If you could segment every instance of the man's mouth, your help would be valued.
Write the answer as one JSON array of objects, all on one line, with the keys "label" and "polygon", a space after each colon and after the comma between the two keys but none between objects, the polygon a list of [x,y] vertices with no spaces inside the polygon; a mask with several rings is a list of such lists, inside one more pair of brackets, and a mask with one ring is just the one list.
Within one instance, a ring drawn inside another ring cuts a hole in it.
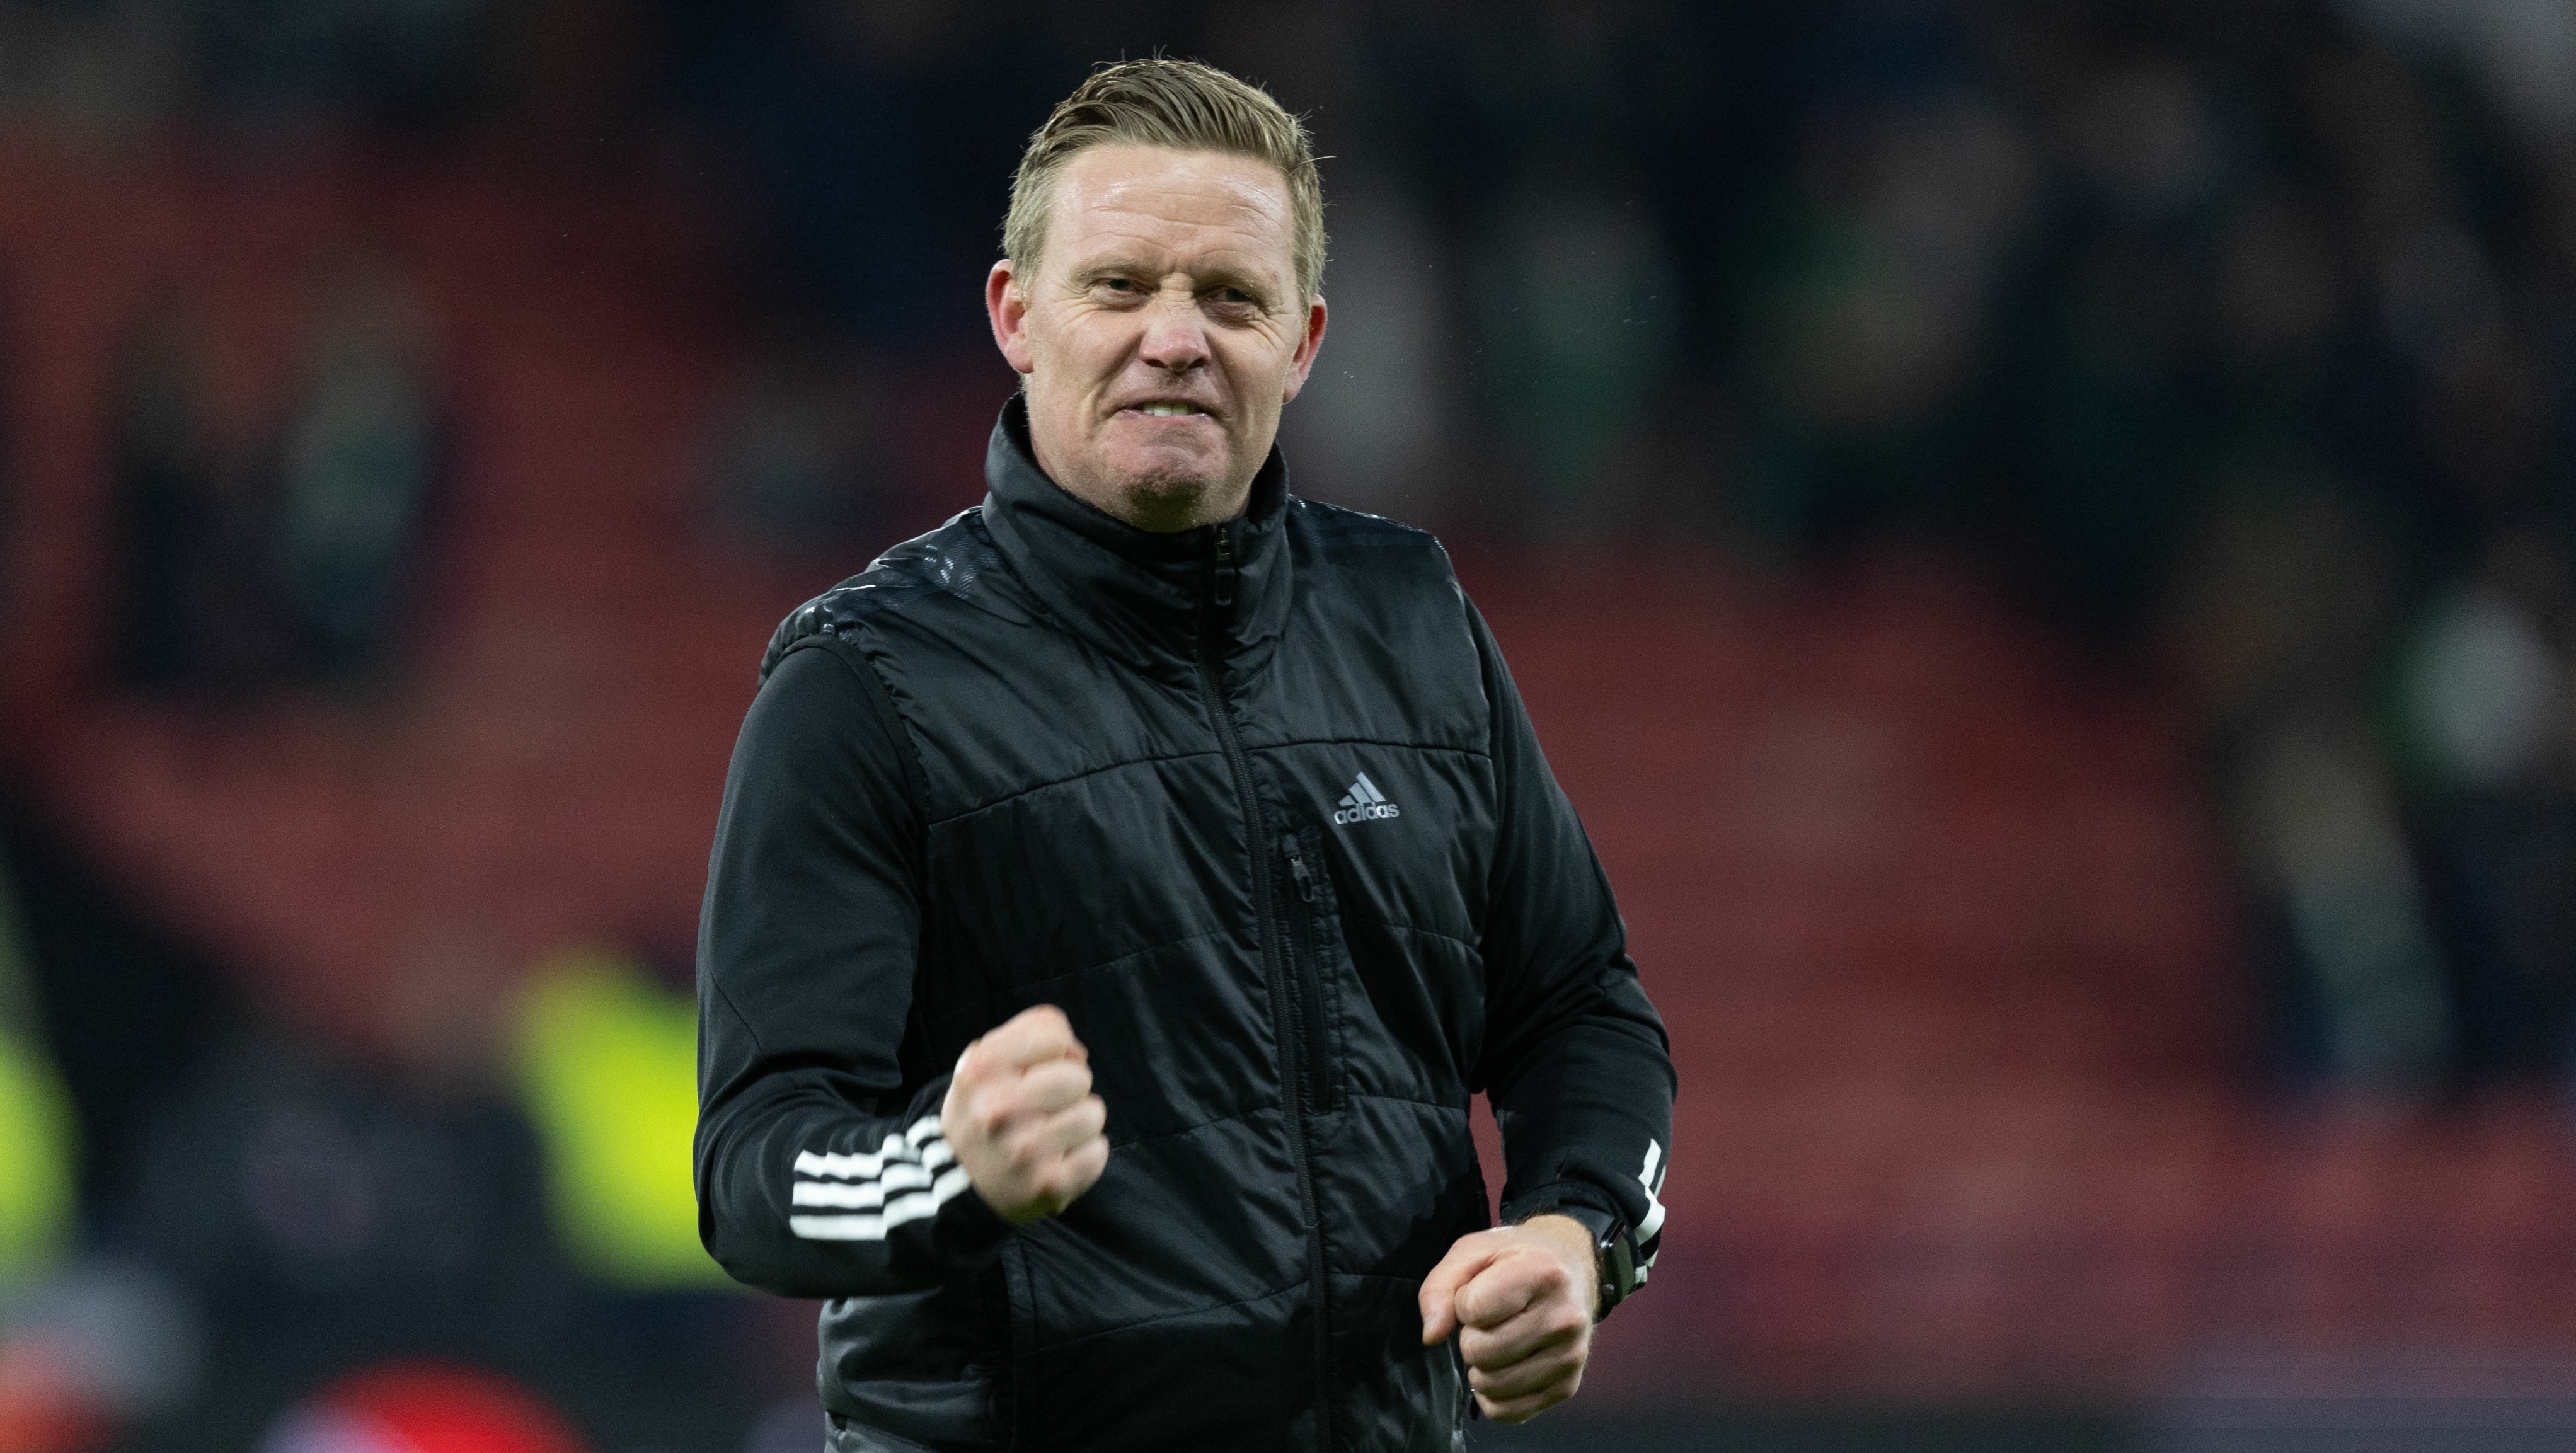
[{"label": "man's mouth", "polygon": [[1209,411],[1197,405],[1178,401],[1154,401],[1130,406],[1130,411],[1157,418],[1202,417],[1209,416]]}]

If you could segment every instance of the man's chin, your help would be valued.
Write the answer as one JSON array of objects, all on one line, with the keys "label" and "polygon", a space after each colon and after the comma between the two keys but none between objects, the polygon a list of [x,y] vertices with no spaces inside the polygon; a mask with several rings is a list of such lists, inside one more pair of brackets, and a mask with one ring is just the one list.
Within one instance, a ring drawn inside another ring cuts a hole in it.
[{"label": "man's chin", "polygon": [[1221,460],[1191,457],[1122,461],[1107,481],[1115,495],[1127,505],[1120,515],[1148,530],[1177,531],[1229,517],[1241,509],[1241,500],[1221,497],[1241,492],[1241,486],[1231,482]]},{"label": "man's chin", "polygon": [[1145,529],[1164,532],[1184,530],[1221,519],[1237,512],[1224,501],[1212,498],[1222,490],[1222,482],[1202,476],[1145,475],[1124,480],[1116,488],[1127,505],[1123,517]]}]

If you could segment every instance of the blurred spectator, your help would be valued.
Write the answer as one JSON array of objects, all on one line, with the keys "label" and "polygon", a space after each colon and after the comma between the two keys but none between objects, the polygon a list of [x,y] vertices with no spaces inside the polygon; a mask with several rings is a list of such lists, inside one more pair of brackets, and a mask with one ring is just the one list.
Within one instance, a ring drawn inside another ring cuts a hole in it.
[{"label": "blurred spectator", "polygon": [[[59,1073],[77,1121],[61,1148],[77,1175],[77,1205],[84,1227],[94,1235],[112,1226],[127,1210],[146,1124],[176,1087],[229,1012],[215,965],[134,906],[130,889],[112,879],[13,794],[0,794],[0,884],[11,902],[17,971],[32,988],[21,1005],[41,1028],[42,1057]],[[43,1159],[29,1159],[29,1189],[44,1181]]]},{"label": "blurred spectator", "polygon": [[1767,271],[1749,349],[1768,423],[1743,507],[1756,534],[1796,550],[1834,542],[1887,521],[1942,525],[1955,519],[1964,472],[1979,464],[1960,457],[1962,412],[1979,377],[1997,285],[2029,203],[2031,165],[2024,140],[1983,100],[1942,89],[1880,112],[1828,113],[1814,120],[1800,147],[1796,198],[1776,266]]},{"label": "blurred spectator", "polygon": [[57,1074],[45,1040],[34,975],[29,971],[14,888],[4,860],[0,860],[0,1163],[8,1172],[0,1181],[0,1297],[40,1275],[66,1250],[71,1238],[77,1140],[71,1104]]},{"label": "blurred spectator", "polygon": [[146,1146],[136,1243],[177,1275],[215,1330],[211,1375],[226,1386],[289,1391],[378,1356],[436,1353],[506,1370],[548,1366],[569,1311],[570,1281],[546,1234],[542,1157],[533,1133],[499,1086],[498,1003],[489,958],[465,940],[425,943],[393,967],[375,1064],[274,1028],[240,1036],[209,1059]]},{"label": "blurred spectator", "polygon": [[2306,1041],[2288,1046],[2309,1067],[2350,1086],[2418,1095],[2435,1088],[2451,1065],[2454,1037],[2420,875],[2375,744],[2364,721],[2328,710],[2316,716],[2298,712],[2267,723],[2253,741],[2235,785],[2236,820],[2252,883],[2275,899],[2295,954],[2292,1014],[2311,1022],[2286,1027]]},{"label": "blurred spectator", "polygon": [[1525,520],[1487,519],[1556,534],[1609,529],[1625,523],[1602,508],[1616,483],[1606,476],[1668,398],[1682,330],[1681,279],[1651,217],[1595,180],[1605,168],[1596,162],[1534,180],[1503,207],[1475,269],[1469,318],[1477,352],[1475,379],[1482,404],[1480,434],[1503,445],[1505,461],[1526,481]]},{"label": "blurred spectator", "polygon": [[2451,1067],[2451,1028],[2419,870],[2366,708],[2370,671],[2391,611],[2386,548],[2342,499],[2292,478],[2265,489],[2255,484],[2221,510],[2183,572],[2173,638],[2178,673],[2208,722],[2219,792],[2269,952],[2276,1065],[2299,1081],[2338,1081],[2405,1094],[2429,1091]]},{"label": "blurred spectator", "polygon": [[343,256],[319,267],[295,398],[286,403],[282,435],[272,438],[261,402],[219,398],[205,318],[185,297],[154,303],[130,347],[114,422],[121,577],[116,643],[123,680],[146,689],[218,696],[263,692],[297,679],[342,683],[365,678],[387,665],[418,566],[441,464],[442,414],[428,324],[407,280],[380,259]]},{"label": "blurred spectator", "polygon": [[608,954],[567,952],[537,968],[518,1002],[515,1028],[518,1079],[547,1156],[549,1199],[561,1243],[585,1272],[613,1287],[647,1290],[733,1285],[701,1246],[691,1161],[697,1106],[695,1000],[651,982],[633,962]]},{"label": "blurred spectator", "polygon": [[112,423],[120,569],[113,644],[123,681],[146,690],[225,694],[272,682],[286,672],[292,653],[264,540],[269,506],[241,439],[242,424],[217,409],[203,313],[189,298],[176,294],[148,304],[125,356]]},{"label": "blurred spectator", "polygon": [[70,1453],[99,1446],[118,1430],[181,1408],[200,1390],[201,1332],[191,1309],[162,1272],[147,1262],[99,1251],[130,1210],[126,1157],[134,1145],[138,1122],[175,1077],[167,1060],[184,1053],[211,991],[128,917],[120,905],[12,804],[0,816],[0,1162],[9,1172],[0,1183],[0,1447],[34,1453]]},{"label": "blurred spectator", "polygon": [[2526,533],[2497,540],[2474,578],[2437,594],[2404,641],[2398,667],[2397,739],[2408,767],[2451,979],[2452,1011],[2459,1021],[2461,1070],[2469,1076],[2530,1078],[2575,1071],[2576,1020],[2576,815],[2576,702],[2571,702],[2566,654],[2571,617],[2562,561],[2547,540]]},{"label": "blurred spectator", "polygon": [[327,681],[363,676],[385,664],[416,567],[441,458],[441,416],[428,323],[407,281],[382,260],[361,257],[326,264],[307,345],[303,394],[288,424],[281,453],[274,561],[293,624],[304,674]]}]

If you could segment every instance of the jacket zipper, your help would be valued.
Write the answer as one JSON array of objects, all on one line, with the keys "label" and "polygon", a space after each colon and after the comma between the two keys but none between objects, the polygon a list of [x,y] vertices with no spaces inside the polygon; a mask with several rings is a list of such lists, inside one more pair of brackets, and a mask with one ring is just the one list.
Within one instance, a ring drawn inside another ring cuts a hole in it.
[{"label": "jacket zipper", "polygon": [[1319,902],[1317,871],[1309,870],[1297,832],[1287,831],[1280,837],[1280,848],[1306,912],[1293,918],[1288,941],[1296,966],[1292,981],[1296,989],[1306,1068],[1304,1076],[1307,1108],[1310,1115],[1330,1112],[1330,1073],[1320,959],[1314,932]]},{"label": "jacket zipper", "polygon": [[[1265,822],[1251,770],[1222,687],[1219,637],[1213,628],[1202,630],[1198,673],[1201,692],[1245,813],[1257,934],[1282,1049],[1283,1109],[1307,1242],[1311,1313],[1315,1329],[1316,1448],[1322,1453],[1331,1448],[1328,1294],[1319,1210],[1310,1167],[1305,1108],[1304,1040],[1290,1004],[1278,913],[1274,901]],[[1215,529],[1215,562],[1210,583],[1211,603],[1231,608],[1235,577],[1230,524]]]}]

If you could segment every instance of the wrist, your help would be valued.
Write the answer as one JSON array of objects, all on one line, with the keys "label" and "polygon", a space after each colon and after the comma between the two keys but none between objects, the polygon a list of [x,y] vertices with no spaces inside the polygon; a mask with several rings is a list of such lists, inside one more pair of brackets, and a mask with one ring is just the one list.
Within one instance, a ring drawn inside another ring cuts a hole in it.
[{"label": "wrist", "polygon": [[1540,1201],[1523,1211],[1518,1224],[1527,1225],[1548,1219],[1582,1238],[1585,1254],[1579,1264],[1589,1279],[1591,1315],[1596,1322],[1606,1317],[1633,1289],[1637,1281],[1634,1236],[1624,1217],[1581,1200],[1570,1199],[1560,1202]]}]

